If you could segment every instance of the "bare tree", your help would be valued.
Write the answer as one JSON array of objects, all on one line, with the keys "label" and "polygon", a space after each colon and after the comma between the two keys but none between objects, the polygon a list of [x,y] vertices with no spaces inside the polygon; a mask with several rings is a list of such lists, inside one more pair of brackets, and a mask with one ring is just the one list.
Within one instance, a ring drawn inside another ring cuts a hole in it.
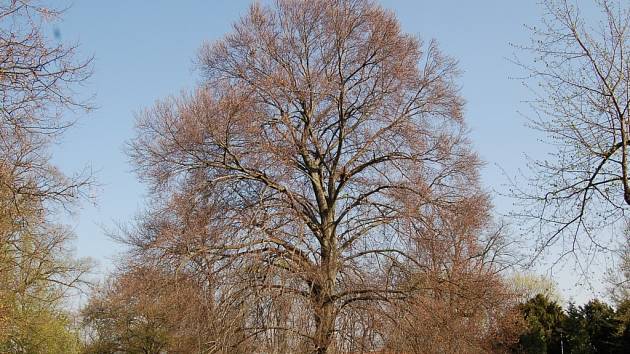
[{"label": "bare tree", "polygon": [[217,336],[212,330],[219,324],[213,321],[213,314],[219,310],[208,307],[209,302],[205,295],[205,290],[194,278],[182,273],[172,273],[159,268],[126,264],[127,269],[115,275],[92,295],[88,304],[82,311],[84,324],[89,335],[85,353],[139,352],[146,353],[200,353],[207,352],[206,348],[212,348],[211,340]]},{"label": "bare tree", "polygon": [[[488,198],[478,185],[479,158],[471,151],[462,115],[463,102],[455,82],[458,73],[455,60],[443,55],[434,42],[425,43],[402,32],[394,15],[368,0],[312,1],[278,1],[274,7],[252,6],[248,14],[235,24],[232,32],[216,43],[204,45],[197,60],[206,80],[195,92],[164,100],[139,115],[137,122],[138,135],[130,145],[130,154],[141,178],[149,184],[155,200],[137,228],[125,237],[134,252],[146,253],[175,268],[191,270],[204,275],[218,308],[233,306],[245,314],[237,332],[244,333],[242,344],[255,343],[259,352],[300,352],[329,353],[349,347],[369,351],[386,347],[386,337],[374,329],[379,319],[370,309],[408,299],[423,289],[421,283],[404,285],[406,270],[426,268],[423,237],[449,234],[443,230],[466,205],[471,230],[487,224]],[[466,247],[446,243],[470,260],[490,253],[473,232],[466,234]],[[351,326],[353,320],[364,324],[363,328]],[[450,242],[446,237],[433,243]]]},{"label": "bare tree", "polygon": [[567,254],[583,247],[606,247],[605,242],[595,234],[605,227],[625,220],[630,202],[630,189],[628,179],[628,148],[630,89],[630,8],[622,2],[602,0],[594,2],[601,16],[598,24],[582,16],[580,9],[565,0],[543,1],[546,11],[541,27],[533,27],[531,44],[522,48],[534,56],[533,63],[518,63],[530,73],[536,97],[532,104],[536,111],[530,125],[548,136],[548,141],[555,150],[548,159],[531,162],[532,176],[528,184],[515,186],[515,195],[522,200],[523,211],[518,216],[535,222],[535,233],[539,235],[538,252],[560,240]]},{"label": "bare tree", "polygon": [[49,318],[58,319],[57,323],[66,323],[59,313],[60,301],[64,299],[69,289],[83,283],[85,273],[89,267],[88,263],[73,258],[68,244],[73,235],[69,230],[52,222],[51,217],[58,207],[68,207],[80,196],[89,180],[88,174],[80,174],[73,177],[66,176],[50,163],[48,148],[63,131],[73,123],[62,116],[68,110],[89,108],[87,103],[79,99],[74,89],[90,75],[90,60],[78,61],[75,47],[51,44],[43,29],[62,12],[40,5],[38,1],[20,0],[0,1],[0,333],[0,345],[2,351],[15,351],[34,352],[50,343],[47,351],[56,353],[59,346],[65,353],[73,350],[61,343],[60,332],[40,338],[33,334],[43,328],[38,326]]}]

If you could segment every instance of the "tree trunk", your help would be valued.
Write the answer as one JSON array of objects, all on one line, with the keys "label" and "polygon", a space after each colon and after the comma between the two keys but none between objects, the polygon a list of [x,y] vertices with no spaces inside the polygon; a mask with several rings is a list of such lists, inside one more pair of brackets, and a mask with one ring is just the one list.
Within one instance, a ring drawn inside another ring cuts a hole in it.
[{"label": "tree trunk", "polygon": [[314,341],[315,346],[314,353],[319,354],[327,353],[333,341],[333,335],[335,328],[336,313],[332,295],[335,289],[335,282],[338,270],[335,254],[336,244],[334,234],[330,228],[325,228],[325,236],[322,246],[320,272],[319,281],[313,292],[314,307],[314,314],[316,326]]},{"label": "tree trunk", "polygon": [[335,313],[333,303],[329,302],[319,304],[319,309],[315,310],[316,331],[315,333],[314,342],[315,346],[314,353],[319,354],[323,354],[328,353],[328,349],[332,343],[335,319]]}]

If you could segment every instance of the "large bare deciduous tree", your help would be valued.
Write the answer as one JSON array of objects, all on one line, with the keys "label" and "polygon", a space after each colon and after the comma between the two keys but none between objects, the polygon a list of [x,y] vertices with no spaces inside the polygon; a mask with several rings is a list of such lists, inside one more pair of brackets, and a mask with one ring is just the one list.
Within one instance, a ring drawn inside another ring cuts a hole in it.
[{"label": "large bare deciduous tree", "polygon": [[[445,305],[466,297],[463,288],[484,290],[484,279],[499,284],[491,255],[499,245],[496,235],[486,232],[490,226],[488,197],[478,185],[479,160],[470,147],[462,114],[463,101],[455,81],[458,74],[456,62],[440,52],[434,42],[425,43],[402,32],[394,15],[368,0],[310,1],[279,1],[272,7],[254,5],[222,40],[202,46],[197,61],[205,80],[196,91],[163,100],[137,117],[137,136],[130,145],[130,154],[141,178],[149,184],[153,202],[136,230],[127,234],[125,241],[132,245],[131,252],[147,255],[176,271],[203,275],[216,308],[243,314],[237,329],[243,341],[233,344],[232,351],[253,342],[259,352],[365,352],[385,348],[393,336],[387,334],[397,317],[386,308],[394,306],[401,311],[420,296],[434,296]],[[493,330],[496,317],[484,306],[474,315],[480,320],[478,338]],[[461,312],[462,322],[470,324],[474,312]],[[458,289],[467,273],[478,277]],[[452,289],[439,295],[436,287],[449,283]]]},{"label": "large bare deciduous tree", "polygon": [[566,252],[606,245],[595,233],[607,226],[624,224],[630,202],[630,185],[628,174],[628,159],[630,111],[630,10],[627,3],[603,0],[597,1],[593,4],[599,12],[599,23],[593,18],[586,18],[572,2],[564,0],[550,0],[543,3],[547,12],[541,26],[532,28],[532,44],[522,47],[533,56],[533,63],[520,63],[531,75],[536,96],[533,102],[535,114],[531,122],[532,126],[546,135],[554,150],[548,159],[533,162],[531,178],[528,185],[516,187],[516,195],[523,203],[524,209],[520,216],[536,223],[536,232],[539,236],[538,252],[561,239]]}]

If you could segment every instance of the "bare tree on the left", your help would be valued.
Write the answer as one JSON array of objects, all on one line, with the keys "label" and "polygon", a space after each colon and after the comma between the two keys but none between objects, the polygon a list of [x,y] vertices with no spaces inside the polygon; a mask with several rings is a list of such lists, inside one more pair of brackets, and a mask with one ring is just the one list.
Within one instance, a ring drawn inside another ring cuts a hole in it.
[{"label": "bare tree on the left", "polygon": [[[64,174],[51,162],[50,147],[75,120],[68,119],[66,112],[90,110],[89,98],[82,99],[78,89],[91,73],[91,58],[78,59],[77,46],[56,43],[46,34],[62,11],[47,7],[36,1],[24,0],[2,0],[0,4],[0,351],[40,352],[36,345],[47,345],[46,352],[69,350],[66,336],[47,332],[58,328],[41,319],[50,316],[60,324],[65,320],[54,316],[60,300],[68,294],[68,290],[81,284],[89,267],[86,262],[74,259],[67,245],[72,234],[67,228],[50,221],[62,210],[66,210],[87,193],[91,179],[88,169],[71,176]],[[35,319],[49,327],[36,329]],[[43,342],[35,331],[48,339]]]}]

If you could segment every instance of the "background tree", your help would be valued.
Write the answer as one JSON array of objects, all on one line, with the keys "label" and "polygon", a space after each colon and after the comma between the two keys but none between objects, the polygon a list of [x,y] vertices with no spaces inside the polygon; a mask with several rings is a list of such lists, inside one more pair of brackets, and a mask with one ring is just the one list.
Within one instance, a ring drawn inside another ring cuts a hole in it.
[{"label": "background tree", "polygon": [[535,112],[530,122],[532,127],[546,134],[554,150],[549,159],[531,162],[532,175],[527,187],[515,186],[515,195],[522,200],[523,210],[518,216],[535,222],[536,235],[540,235],[537,246],[538,252],[560,240],[566,253],[579,249],[587,251],[594,247],[607,247],[605,240],[598,238],[595,232],[609,225],[616,225],[625,220],[630,198],[628,175],[628,147],[630,92],[630,9],[625,2],[601,0],[594,2],[601,15],[599,23],[589,23],[573,3],[565,0],[550,0],[543,2],[546,13],[541,26],[532,28],[532,44],[521,48],[533,56],[533,63],[518,63],[530,74],[536,96],[532,102]]},{"label": "background tree", "polygon": [[[245,315],[238,330],[248,340],[238,346],[255,343],[260,351],[275,351],[279,344],[288,351],[324,353],[343,348],[381,349],[387,341],[378,329],[375,308],[397,305],[422,294],[424,284],[409,280],[408,270],[427,271],[432,253],[422,247],[432,244],[454,256],[434,265],[446,275],[454,264],[474,267],[475,262],[449,263],[455,260],[482,258],[500,245],[495,236],[482,243],[480,230],[488,226],[489,201],[478,182],[479,161],[470,148],[462,115],[462,101],[455,83],[457,72],[455,61],[443,55],[433,42],[422,44],[418,39],[401,32],[395,17],[372,2],[363,0],[333,1],[278,1],[275,7],[253,6],[226,37],[201,49],[198,62],[206,81],[193,93],[164,100],[138,116],[138,137],[131,143],[130,153],[142,180],[148,182],[154,201],[138,228],[125,237],[134,252],[148,254],[175,269],[187,268],[202,273],[217,308],[234,307]],[[453,217],[464,210],[469,219]],[[451,226],[466,222],[468,229]],[[484,282],[471,282],[477,287],[484,288]],[[471,273],[479,275],[493,267]],[[460,277],[468,272],[456,269]],[[350,326],[357,321],[365,326]]]},{"label": "background tree", "polygon": [[608,285],[608,292],[610,297],[614,303],[619,304],[630,300],[630,233],[628,227],[625,228],[625,242],[623,243],[619,252],[618,265],[614,268],[609,270],[606,276],[606,281]]},{"label": "background tree", "polygon": [[558,304],[562,303],[562,297],[557,287],[557,284],[551,279],[547,277],[530,273],[516,273],[507,279],[514,292],[518,297],[518,301],[522,303],[529,301],[538,295],[542,295],[550,301]]},{"label": "background tree", "polygon": [[162,353],[166,351],[170,353],[202,353],[213,347],[211,341],[215,337],[211,325],[219,326],[212,319],[211,309],[207,306],[205,292],[191,279],[183,274],[173,275],[154,268],[134,267],[114,277],[94,294],[82,312],[84,324],[88,337],[84,353]]},{"label": "background tree", "polygon": [[[64,302],[69,296],[69,290],[80,287],[84,282],[84,276],[90,267],[87,261],[74,259],[68,244],[72,235],[68,230],[40,219],[38,213],[30,214],[39,208],[20,203],[20,210],[23,214],[20,220],[21,224],[17,225],[0,212],[0,236],[3,241],[0,245],[0,318],[0,351],[12,353],[71,353],[77,351],[79,340],[76,330],[72,325],[72,320],[63,310]],[[12,209],[3,205],[3,211]]]}]

